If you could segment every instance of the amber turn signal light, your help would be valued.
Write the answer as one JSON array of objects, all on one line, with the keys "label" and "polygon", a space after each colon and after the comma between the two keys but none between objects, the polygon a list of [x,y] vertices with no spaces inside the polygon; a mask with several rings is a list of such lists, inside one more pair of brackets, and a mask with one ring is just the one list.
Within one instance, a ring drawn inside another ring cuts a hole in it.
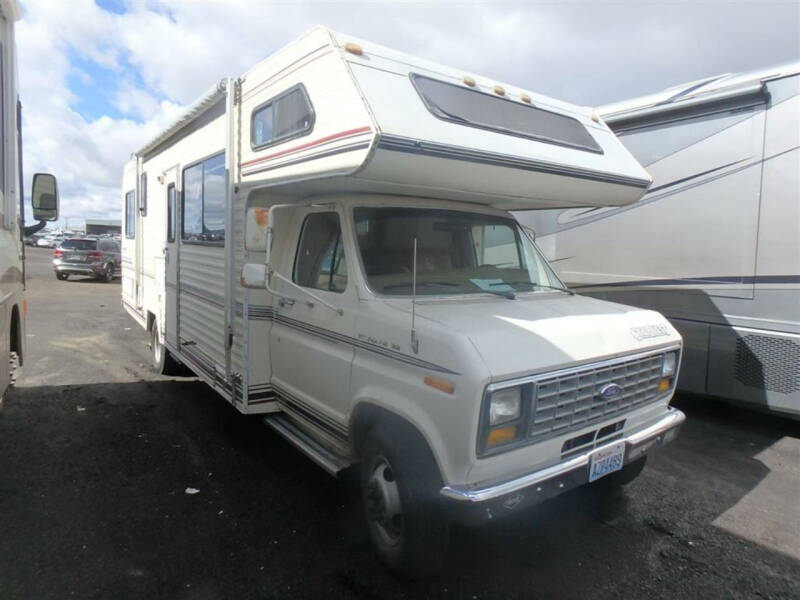
[{"label": "amber turn signal light", "polygon": [[517,425],[510,425],[491,430],[487,438],[486,447],[489,448],[507,443],[517,438]]},{"label": "amber turn signal light", "polygon": [[438,390],[451,395],[454,391],[454,383],[434,377],[426,376],[424,379],[425,384]]}]

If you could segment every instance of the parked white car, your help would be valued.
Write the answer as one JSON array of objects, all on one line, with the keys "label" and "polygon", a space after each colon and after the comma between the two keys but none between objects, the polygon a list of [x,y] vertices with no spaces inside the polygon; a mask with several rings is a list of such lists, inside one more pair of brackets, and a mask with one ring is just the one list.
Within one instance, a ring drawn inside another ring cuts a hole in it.
[{"label": "parked white car", "polygon": [[36,245],[38,247],[54,248],[59,245],[63,238],[54,236],[45,236],[37,240]]}]

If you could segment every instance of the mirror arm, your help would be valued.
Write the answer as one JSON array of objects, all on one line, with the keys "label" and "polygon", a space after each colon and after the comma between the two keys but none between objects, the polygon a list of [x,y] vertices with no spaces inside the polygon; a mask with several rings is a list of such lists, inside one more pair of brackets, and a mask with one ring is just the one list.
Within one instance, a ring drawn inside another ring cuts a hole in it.
[{"label": "mirror arm", "polygon": [[23,230],[25,238],[26,237],[33,235],[43,229],[47,225],[47,221],[41,220],[37,224],[24,227]]}]

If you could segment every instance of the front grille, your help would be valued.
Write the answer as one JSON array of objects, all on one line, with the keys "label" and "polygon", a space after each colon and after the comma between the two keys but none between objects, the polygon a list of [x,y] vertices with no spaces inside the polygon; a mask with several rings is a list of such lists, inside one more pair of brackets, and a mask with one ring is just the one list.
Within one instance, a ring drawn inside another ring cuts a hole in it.
[{"label": "front grille", "polygon": [[[598,421],[610,418],[653,401],[660,396],[658,390],[664,354],[657,354],[596,366],[591,365],[564,373],[538,379],[534,385],[532,411],[527,440],[536,440],[565,432]],[[611,382],[620,386],[621,392],[615,398],[605,398],[600,391]]]}]

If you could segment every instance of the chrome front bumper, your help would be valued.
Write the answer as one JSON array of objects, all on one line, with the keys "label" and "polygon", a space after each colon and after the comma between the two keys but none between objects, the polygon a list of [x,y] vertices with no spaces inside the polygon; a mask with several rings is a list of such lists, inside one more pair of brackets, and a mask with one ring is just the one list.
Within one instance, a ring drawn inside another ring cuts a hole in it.
[{"label": "chrome front bumper", "polygon": [[674,439],[686,416],[678,409],[670,408],[667,413],[656,422],[637,431],[547,468],[512,479],[484,486],[445,486],[440,491],[458,513],[470,521],[490,520],[512,512],[519,508],[537,503],[589,482],[590,455],[605,447],[625,442],[624,464],[628,464],[642,457],[652,448],[662,446]]}]

